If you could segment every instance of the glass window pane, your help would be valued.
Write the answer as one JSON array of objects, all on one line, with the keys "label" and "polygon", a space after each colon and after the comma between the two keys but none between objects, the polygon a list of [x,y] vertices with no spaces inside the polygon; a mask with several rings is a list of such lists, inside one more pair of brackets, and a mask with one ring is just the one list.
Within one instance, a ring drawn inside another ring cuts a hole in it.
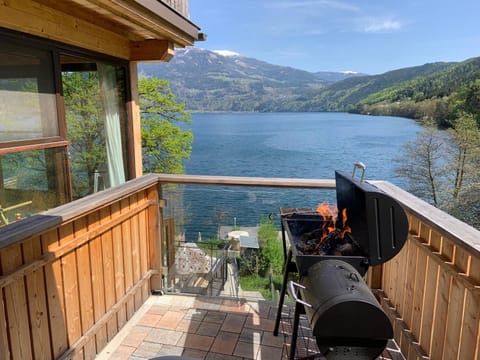
[{"label": "glass window pane", "polygon": [[67,185],[65,170],[65,148],[52,148],[4,154],[0,156],[0,226],[28,217],[34,214],[57,206],[67,201]]},{"label": "glass window pane", "polygon": [[125,73],[123,67],[91,61],[71,56],[62,55],[61,59],[62,67],[62,81],[67,129],[67,137],[70,143],[70,162],[72,181],[72,191],[74,200],[90,194],[125,182],[127,159],[126,136],[125,85]]},{"label": "glass window pane", "polygon": [[52,57],[50,51],[27,48],[2,39],[2,45],[0,49],[0,103],[0,141],[26,140],[31,139],[55,136],[59,135]]}]

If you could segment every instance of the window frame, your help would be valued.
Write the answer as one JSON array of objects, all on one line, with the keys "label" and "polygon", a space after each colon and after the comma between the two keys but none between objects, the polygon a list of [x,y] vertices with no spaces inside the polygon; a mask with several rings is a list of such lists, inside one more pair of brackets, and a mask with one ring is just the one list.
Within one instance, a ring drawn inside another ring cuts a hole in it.
[{"label": "window frame", "polygon": [[128,60],[121,59],[71,45],[22,33],[8,29],[0,28],[0,44],[3,38],[8,41],[16,43],[27,48],[32,48],[50,52],[52,59],[52,72],[54,77],[53,82],[56,104],[58,131],[58,136],[40,137],[33,139],[0,141],[0,155],[31,150],[39,150],[51,148],[64,148],[66,159],[64,164],[65,168],[63,172],[67,174],[67,179],[65,179],[67,186],[67,202],[72,201],[71,176],[71,171],[68,159],[68,147],[70,143],[67,136],[67,127],[63,94],[62,79],[62,70],[60,58],[64,55],[99,61],[122,67],[125,75],[124,84],[124,105],[126,115],[124,152],[126,157],[125,162],[125,174],[127,180],[134,178],[134,170],[132,167],[133,142],[131,137],[133,122],[129,104],[132,100],[130,65]]}]

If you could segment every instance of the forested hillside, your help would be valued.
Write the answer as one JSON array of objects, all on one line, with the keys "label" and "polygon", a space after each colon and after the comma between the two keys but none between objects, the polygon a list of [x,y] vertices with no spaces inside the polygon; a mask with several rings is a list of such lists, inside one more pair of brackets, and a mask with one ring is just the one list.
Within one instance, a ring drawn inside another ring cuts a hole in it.
[{"label": "forested hillside", "polygon": [[186,103],[186,108],[190,111],[253,111],[264,112],[287,111],[347,111],[360,113],[402,116],[419,119],[434,118],[439,124],[448,126],[456,115],[458,108],[474,107],[480,103],[480,58],[474,58],[461,62],[439,62],[395,70],[377,75],[367,75],[350,72],[319,72],[313,73],[288,67],[274,65],[227,51],[214,52],[202,49],[177,50],[177,54],[169,64],[141,64],[138,69],[141,75],[152,76],[168,80],[171,88],[177,99]]},{"label": "forested hillside", "polygon": [[367,97],[378,92],[396,85],[405,83],[410,80],[436,73],[449,67],[452,63],[434,63],[420,66],[401,69],[388,72],[383,74],[370,76],[354,77],[332,84],[316,95],[306,103],[304,111],[346,111],[350,110],[358,103]]}]

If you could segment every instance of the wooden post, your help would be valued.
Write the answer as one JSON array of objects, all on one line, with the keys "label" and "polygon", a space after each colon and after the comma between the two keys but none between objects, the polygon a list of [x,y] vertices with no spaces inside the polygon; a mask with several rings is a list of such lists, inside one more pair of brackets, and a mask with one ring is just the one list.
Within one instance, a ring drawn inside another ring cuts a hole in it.
[{"label": "wooden post", "polygon": [[148,233],[150,252],[150,268],[156,272],[150,279],[151,289],[152,292],[160,291],[162,288],[162,261],[161,263],[162,255],[162,235],[160,230],[162,223],[162,213],[160,209],[163,205],[163,203],[159,202],[159,193],[158,189],[152,187],[148,189],[147,198],[159,206],[149,206],[148,213]]}]

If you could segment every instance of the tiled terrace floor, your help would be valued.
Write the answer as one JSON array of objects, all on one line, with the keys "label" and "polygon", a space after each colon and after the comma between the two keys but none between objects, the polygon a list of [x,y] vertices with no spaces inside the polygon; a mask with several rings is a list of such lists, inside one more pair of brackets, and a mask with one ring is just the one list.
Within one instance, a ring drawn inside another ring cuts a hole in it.
[{"label": "tiled terrace floor", "polygon": [[[246,359],[270,359],[275,360],[288,358],[293,310],[286,309],[280,327],[280,333],[277,337],[272,334],[277,309],[275,304],[262,300],[229,299],[225,298],[181,295],[151,296],[146,303],[118,335],[107,346],[97,359],[104,360],[117,360],[128,359],[132,360],[149,359],[164,355],[182,355],[200,359],[212,360],[217,359],[237,360]],[[309,329],[305,322],[299,329],[296,359],[321,359],[314,340],[308,336]],[[398,354],[385,352],[383,359],[399,359]]]}]

